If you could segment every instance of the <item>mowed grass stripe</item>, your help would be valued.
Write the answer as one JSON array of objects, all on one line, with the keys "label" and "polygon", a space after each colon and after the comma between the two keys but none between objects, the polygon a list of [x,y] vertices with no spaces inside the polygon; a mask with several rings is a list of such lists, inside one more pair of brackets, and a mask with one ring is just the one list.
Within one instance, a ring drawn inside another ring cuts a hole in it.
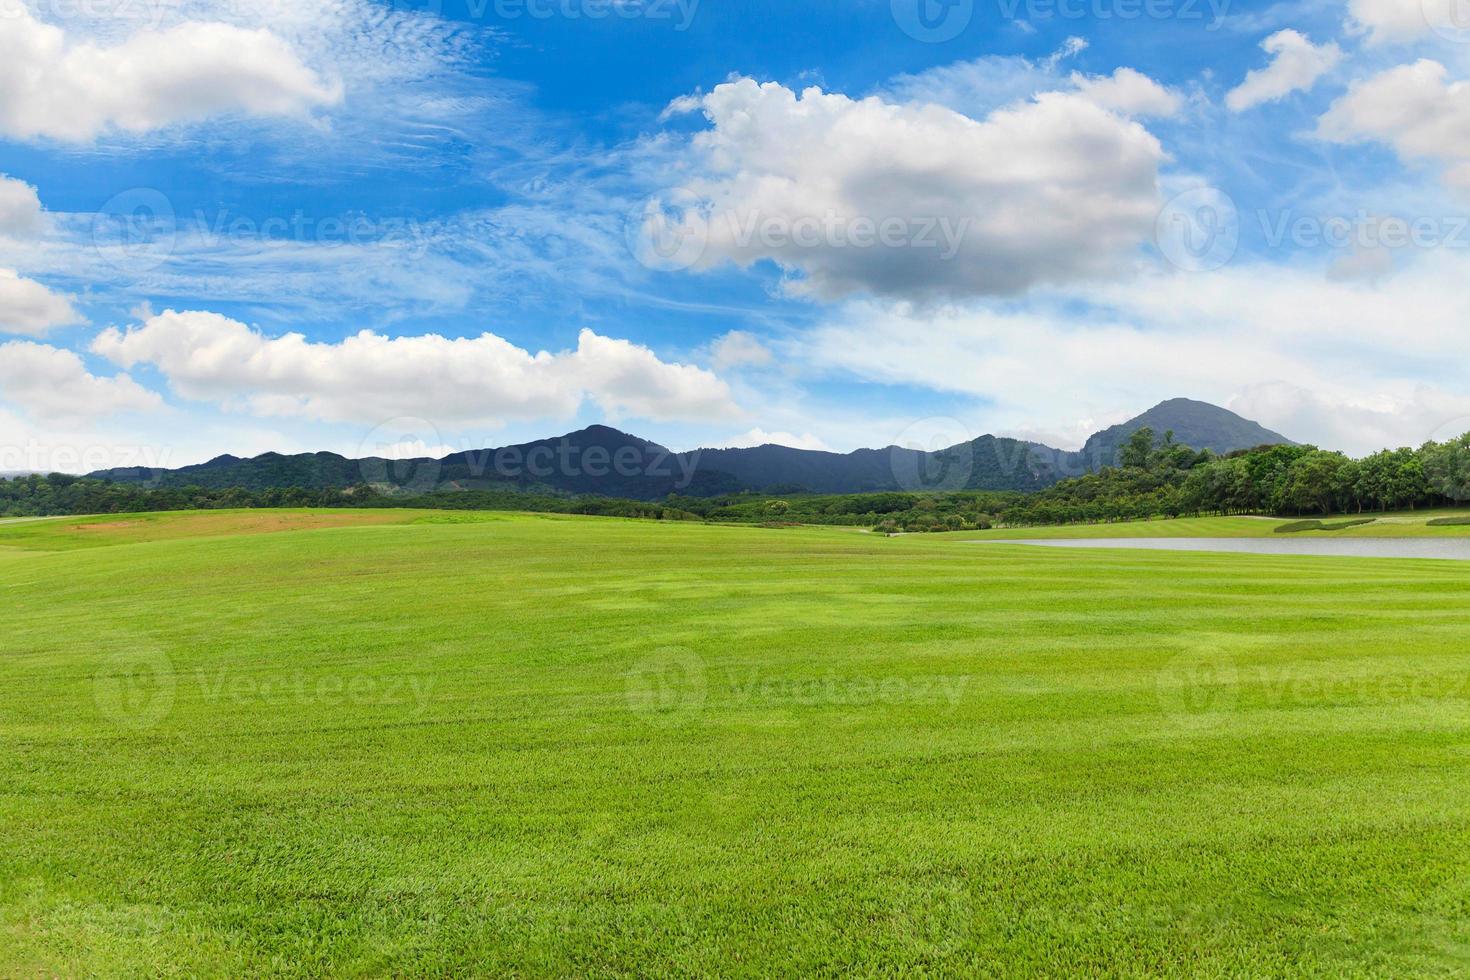
[{"label": "mowed grass stripe", "polygon": [[0,564],[0,591],[10,604],[0,686],[0,973],[319,974],[987,973],[1457,975],[1465,970],[1470,918],[1467,572],[1458,563],[1051,551],[819,530],[771,530],[499,515],[495,521],[358,527],[118,544]]}]

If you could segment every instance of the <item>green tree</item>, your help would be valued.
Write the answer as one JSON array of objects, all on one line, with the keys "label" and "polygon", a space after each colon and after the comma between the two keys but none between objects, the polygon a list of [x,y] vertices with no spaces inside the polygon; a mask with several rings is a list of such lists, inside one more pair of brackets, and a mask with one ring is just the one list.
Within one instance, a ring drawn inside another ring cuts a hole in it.
[{"label": "green tree", "polygon": [[1347,460],[1342,454],[1318,450],[1298,458],[1290,465],[1280,496],[1282,504],[1298,513],[1317,511],[1325,514],[1332,512],[1337,490],[1336,476]]},{"label": "green tree", "polygon": [[1119,464],[1126,468],[1143,468],[1147,466],[1154,444],[1154,431],[1149,427],[1142,427],[1133,433],[1119,450],[1118,455]]},{"label": "green tree", "polygon": [[1470,500],[1470,432],[1446,443],[1428,443],[1420,452],[1427,485],[1432,491],[1455,502]]}]

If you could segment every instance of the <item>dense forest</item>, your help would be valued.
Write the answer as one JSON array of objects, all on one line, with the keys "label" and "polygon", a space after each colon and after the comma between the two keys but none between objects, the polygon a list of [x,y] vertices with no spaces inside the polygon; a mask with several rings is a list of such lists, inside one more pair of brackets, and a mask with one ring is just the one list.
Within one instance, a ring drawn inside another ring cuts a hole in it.
[{"label": "dense forest", "polygon": [[884,531],[928,531],[1219,514],[1314,515],[1439,506],[1470,500],[1470,433],[1450,442],[1383,451],[1359,460],[1309,446],[1273,445],[1219,456],[1190,448],[1144,427],[1133,434],[1118,452],[1118,464],[1035,492],[969,491],[934,493],[806,494],[741,493],[710,497],[672,495],[654,502],[599,497],[474,490],[443,491],[424,494],[384,493],[365,485],[345,489],[153,487],[56,474],[0,480],[0,517],[258,507],[409,507],[468,510],[516,510],[660,519],[772,524],[810,523],[872,527]]}]

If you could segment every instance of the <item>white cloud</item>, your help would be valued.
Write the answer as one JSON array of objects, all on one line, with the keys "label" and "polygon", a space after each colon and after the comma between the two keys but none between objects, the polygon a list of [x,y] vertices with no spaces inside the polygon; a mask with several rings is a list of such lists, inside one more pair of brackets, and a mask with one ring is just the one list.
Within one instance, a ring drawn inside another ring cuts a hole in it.
[{"label": "white cloud", "polygon": [[[0,266],[0,333],[39,336],[54,328],[80,322],[80,318],[69,298],[19,274],[15,269]],[[0,174],[0,243],[5,253],[33,257],[38,250],[37,237],[47,223],[35,188],[22,181]]]},{"label": "white cloud", "polygon": [[1445,180],[1451,184],[1470,189],[1470,81],[1447,82],[1447,69],[1439,63],[1425,58],[1413,64],[1397,67],[1353,84],[1346,95],[1337,100],[1319,120],[1317,135],[1332,142],[1349,143],[1362,140],[1375,140],[1392,146],[1401,158],[1438,161],[1446,165]]},{"label": "white cloud", "polygon": [[1470,398],[1427,385],[1406,385],[1395,391],[1364,395],[1337,391],[1317,393],[1285,380],[1249,386],[1230,399],[1228,407],[1248,417],[1268,417],[1285,432],[1336,433],[1338,438],[1351,438],[1360,453],[1408,445],[1418,446],[1429,440],[1443,441],[1470,431]]},{"label": "white cloud", "polygon": [[515,419],[570,418],[588,397],[612,417],[717,420],[739,416],[727,386],[712,373],[693,366],[663,362],[648,348],[582,330],[575,351],[531,354],[490,333],[463,340],[433,335],[391,338],[365,330],[336,344],[311,342],[298,333],[271,339],[244,324],[213,313],[166,311],[125,332],[111,328],[97,337],[92,349],[127,368],[142,362],[155,365],[180,395],[258,414],[334,421],[378,423],[395,417],[416,416],[444,425],[479,423],[496,425]]},{"label": "white cloud", "polygon": [[1071,81],[1085,98],[1104,108],[1139,117],[1171,117],[1178,113],[1183,104],[1182,96],[1132,68],[1120,67],[1110,76],[1088,76],[1078,73],[1072,74]]},{"label": "white cloud", "polygon": [[832,452],[832,448],[821,439],[810,433],[804,433],[800,435],[782,431],[769,432],[760,428],[754,428],[741,435],[700,448],[718,449],[758,447],[765,445],[773,445],[799,449]]},{"label": "white cloud", "polygon": [[1349,26],[1359,33],[1367,33],[1372,43],[1412,42],[1435,32],[1452,39],[1464,40],[1465,26],[1459,0],[1349,0]]},{"label": "white cloud", "polygon": [[111,129],[137,133],[232,113],[254,116],[304,115],[314,108],[333,104],[341,99],[341,86],[324,80],[303,62],[290,45],[269,30],[222,23],[189,21],[161,30],[144,28],[118,43],[106,44],[70,37],[63,28],[36,20],[27,9],[18,9],[6,18],[0,45],[0,133],[22,139],[45,137],[68,141],[88,141]]},{"label": "white cloud", "polygon": [[758,338],[748,332],[736,330],[722,335],[711,346],[710,361],[717,370],[746,367],[763,367],[772,363],[774,355]]},{"label": "white cloud", "polygon": [[157,394],[142,387],[126,374],[108,378],[90,374],[79,356],[71,351],[26,341],[12,341],[0,345],[0,399],[18,408],[32,418],[43,421],[71,421],[106,417],[121,412],[152,410],[161,407],[162,401]]},{"label": "white cloud", "polygon": [[39,233],[44,225],[42,208],[36,189],[25,182],[0,174],[0,236],[12,238],[26,238]]},{"label": "white cloud", "polygon": [[1277,101],[1295,92],[1309,90],[1324,75],[1340,62],[1343,53],[1335,43],[1313,45],[1309,39],[1297,31],[1288,29],[1277,32],[1264,40],[1261,46],[1272,58],[1266,68],[1250,70],[1241,84],[1227,94],[1226,105],[1232,112],[1241,112],[1263,103]]},{"label": "white cloud", "polygon": [[[919,313],[871,303],[850,303],[799,340],[793,355],[812,377],[832,374],[885,384],[901,384],[986,400],[993,405],[982,423],[991,432],[1058,432],[1061,418],[1131,415],[1162,399],[1184,395],[1226,405],[1256,389],[1244,413],[1292,438],[1356,452],[1425,441],[1438,428],[1470,413],[1460,366],[1470,357],[1470,295],[1461,285],[1470,277],[1470,257],[1441,250],[1423,255],[1382,284],[1327,279],[1322,269],[1238,263],[1211,275],[1153,274],[1096,287],[1040,293],[1021,304],[979,305]],[[1306,413],[1260,396],[1258,385],[1291,384],[1344,411]]]},{"label": "white cloud", "polygon": [[[999,108],[1030,99],[1039,92],[1060,90],[1067,86],[1053,63],[1041,63],[1017,56],[988,56],[981,58],[937,66],[915,74],[900,75],[889,81],[879,94],[885,101],[897,103],[938,104],[973,118],[980,118]],[[690,109],[698,109],[698,103],[695,99]]]},{"label": "white cloud", "polygon": [[[892,103],[938,104],[978,120],[996,109],[1024,102],[1043,92],[1077,91],[1099,106],[1129,115],[1166,117],[1175,115],[1183,107],[1183,96],[1130,67],[1120,67],[1111,75],[1088,75],[1077,71],[1065,76],[1059,71],[1063,62],[1088,46],[1080,38],[1069,38],[1066,44],[1047,58],[1037,61],[1018,56],[990,56],[933,67],[920,73],[899,75],[884,85],[878,96]],[[698,99],[688,101],[686,109],[699,109]]]},{"label": "white cloud", "polygon": [[56,327],[77,324],[81,319],[69,299],[32,280],[20,277],[13,269],[0,268],[0,333],[39,336]]},{"label": "white cloud", "polygon": [[1151,232],[1158,209],[1157,171],[1165,156],[1157,140],[1141,126],[1075,93],[1043,93],[1031,101],[995,111],[981,122],[939,105],[859,100],[810,88],[799,94],[776,83],[759,84],[747,78],[720,85],[697,101],[713,127],[694,137],[706,173],[682,189],[708,206],[685,208],[673,221],[678,235],[705,243],[696,267],[775,261],[790,277],[788,289],[829,299],[860,293],[920,301],[1021,292],[1036,284],[1115,274]]}]

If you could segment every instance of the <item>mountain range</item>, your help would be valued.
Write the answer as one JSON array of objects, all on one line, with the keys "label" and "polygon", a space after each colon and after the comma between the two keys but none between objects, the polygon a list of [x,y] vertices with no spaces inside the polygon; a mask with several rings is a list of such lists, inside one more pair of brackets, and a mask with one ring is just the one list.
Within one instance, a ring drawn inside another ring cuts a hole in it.
[{"label": "mountain range", "polygon": [[1178,397],[1161,403],[1138,416],[1092,435],[1080,451],[1059,450],[1038,443],[988,435],[930,452],[894,446],[842,454],[772,445],[733,449],[706,449],[679,453],[607,426],[595,425],[558,437],[517,445],[456,453],[445,457],[396,460],[373,456],[354,459],[331,453],[284,455],[271,452],[247,459],[224,454],[203,464],[173,469],[117,469],[94,472],[91,477],[163,487],[196,486],[209,489],[340,488],[369,484],[389,491],[470,490],[532,491],[656,500],[673,493],[704,497],[743,491],[845,493],[909,490],[1036,490],[1116,462],[1117,451],[1132,433],[1148,425],[1159,439],[1171,431],[1176,442],[1221,454],[1291,440],[1223,408]]}]

